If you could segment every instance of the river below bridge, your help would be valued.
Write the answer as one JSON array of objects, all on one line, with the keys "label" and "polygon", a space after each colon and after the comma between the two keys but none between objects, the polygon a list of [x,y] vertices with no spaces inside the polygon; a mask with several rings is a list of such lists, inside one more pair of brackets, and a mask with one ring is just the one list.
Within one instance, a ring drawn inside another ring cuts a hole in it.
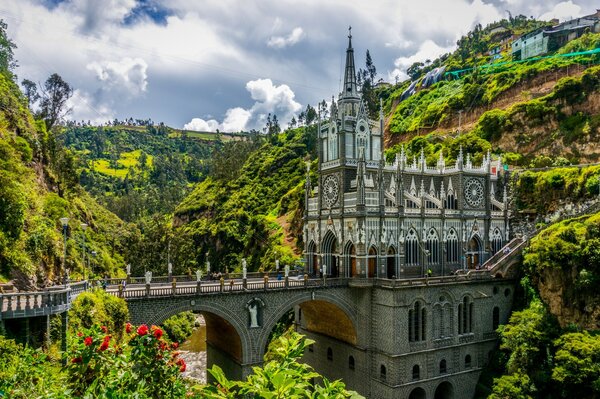
[{"label": "river below bridge", "polygon": [[181,356],[185,361],[187,366],[183,376],[187,378],[192,378],[202,384],[206,383],[207,356],[206,347],[206,326],[204,318],[200,315],[197,315],[197,326],[193,331],[192,335],[180,347]]}]

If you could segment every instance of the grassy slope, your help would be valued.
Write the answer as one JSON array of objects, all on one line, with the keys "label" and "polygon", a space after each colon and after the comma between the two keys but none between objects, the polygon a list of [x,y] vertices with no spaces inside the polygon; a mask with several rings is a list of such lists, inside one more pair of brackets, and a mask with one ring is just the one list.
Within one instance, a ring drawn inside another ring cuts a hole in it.
[{"label": "grassy slope", "polygon": [[[597,86],[582,93],[583,97],[575,103],[561,104],[551,96],[556,93],[556,83],[563,86],[570,78],[562,78],[568,75],[573,79],[581,79],[582,75],[597,76],[598,71],[582,71],[595,60],[588,57],[574,57],[537,60],[515,64],[498,73],[488,74],[472,74],[460,80],[440,82],[430,88],[422,90],[412,97],[402,102],[398,102],[399,94],[404,90],[404,85],[391,94],[387,101],[390,112],[387,124],[387,142],[388,146],[408,141],[417,136],[427,137],[430,142],[434,136],[455,136],[459,123],[459,109],[462,132],[473,132],[492,142],[492,147],[502,151],[512,152],[517,146],[524,157],[522,164],[526,165],[537,155],[542,154],[565,157],[575,162],[584,161],[595,161],[600,155],[600,147],[596,148],[594,136],[598,131],[598,124],[595,117],[600,111]],[[504,126],[498,126],[497,132],[481,132],[482,119],[487,111],[501,109],[507,122]],[[589,34],[570,43],[560,53],[584,50],[600,45],[600,34]],[[581,131],[587,122],[586,133],[593,137],[581,137]],[[546,102],[548,107],[539,107]],[[552,140],[543,140],[553,135]]]},{"label": "grassy slope", "polygon": [[[224,270],[226,264],[228,268],[238,268],[242,257],[247,257],[250,270],[273,267],[275,259],[281,259],[282,264],[290,264],[298,255],[297,241],[301,235],[301,227],[304,175],[305,166],[303,160],[307,153],[306,138],[303,128],[281,133],[275,143],[266,143],[248,157],[238,176],[230,180],[215,180],[210,178],[199,184],[191,194],[180,204],[175,213],[176,223],[180,233],[194,238],[197,247],[194,252],[200,257],[209,250],[211,260]],[[286,223],[279,223],[282,217]]]}]

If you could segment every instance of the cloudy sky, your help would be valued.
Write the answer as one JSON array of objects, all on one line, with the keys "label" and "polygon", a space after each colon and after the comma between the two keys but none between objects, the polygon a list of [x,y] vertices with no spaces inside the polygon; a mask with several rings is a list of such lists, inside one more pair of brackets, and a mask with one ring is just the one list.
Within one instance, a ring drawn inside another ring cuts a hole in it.
[{"label": "cloudy sky", "polygon": [[42,82],[52,73],[58,73],[75,88],[70,118],[98,123],[130,117],[164,122],[173,127],[206,130],[238,131],[264,127],[267,113],[275,114],[284,125],[309,103],[313,105],[338,93],[348,29],[351,24],[357,66],[364,66],[365,52],[369,49],[380,78],[393,82],[396,76],[402,80],[409,65],[418,60],[431,59],[454,48],[457,39],[477,23],[485,24],[505,17],[507,9],[514,15],[521,14],[547,19],[556,17],[562,20],[595,12],[595,2],[591,0],[327,0],[1,0],[0,16],[8,25],[8,34],[17,45],[18,77]]}]

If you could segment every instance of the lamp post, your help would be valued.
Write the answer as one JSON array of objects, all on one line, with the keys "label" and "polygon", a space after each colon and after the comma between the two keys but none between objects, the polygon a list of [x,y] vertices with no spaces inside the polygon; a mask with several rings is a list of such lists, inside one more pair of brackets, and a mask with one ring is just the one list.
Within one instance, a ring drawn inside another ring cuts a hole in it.
[{"label": "lamp post", "polygon": [[67,245],[67,232],[69,219],[68,217],[59,218],[63,228],[64,244],[64,248],[62,264],[63,268],[64,276],[64,282],[66,285],[67,281],[66,265]]},{"label": "lamp post", "polygon": [[85,259],[86,255],[86,237],[85,232],[88,226],[86,223],[81,223],[80,225],[82,229],[82,233],[83,251],[82,259],[83,269],[83,279],[86,280],[86,263]]}]

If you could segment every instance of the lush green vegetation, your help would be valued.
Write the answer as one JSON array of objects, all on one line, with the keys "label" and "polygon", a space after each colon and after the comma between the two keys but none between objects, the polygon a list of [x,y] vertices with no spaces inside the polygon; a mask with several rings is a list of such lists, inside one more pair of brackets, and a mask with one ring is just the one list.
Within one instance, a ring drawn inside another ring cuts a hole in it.
[{"label": "lush green vegetation", "polygon": [[189,191],[191,184],[199,182],[206,177],[209,167],[207,161],[214,147],[223,145],[222,141],[201,140],[191,139],[186,135],[169,136],[168,127],[148,125],[142,129],[138,126],[117,126],[94,127],[88,126],[72,126],[65,128],[60,137],[61,141],[76,154],[80,165],[79,172],[81,184],[89,192],[102,204],[126,221],[138,221],[156,214],[170,213]]},{"label": "lush green vegetation", "polygon": [[600,188],[600,165],[581,167],[562,167],[543,170],[528,170],[520,172],[516,175],[515,194],[517,209],[534,211],[540,214],[545,214],[554,211],[558,205],[568,200],[575,202],[598,196]]},{"label": "lush green vegetation", "polygon": [[570,398],[574,397],[589,398],[596,397],[600,392],[600,358],[597,353],[600,346],[600,335],[583,331],[561,330],[553,317],[539,298],[535,298],[525,309],[513,313],[508,324],[499,328],[502,342],[501,348],[503,352],[504,374],[495,379],[489,399],[518,398]]}]

